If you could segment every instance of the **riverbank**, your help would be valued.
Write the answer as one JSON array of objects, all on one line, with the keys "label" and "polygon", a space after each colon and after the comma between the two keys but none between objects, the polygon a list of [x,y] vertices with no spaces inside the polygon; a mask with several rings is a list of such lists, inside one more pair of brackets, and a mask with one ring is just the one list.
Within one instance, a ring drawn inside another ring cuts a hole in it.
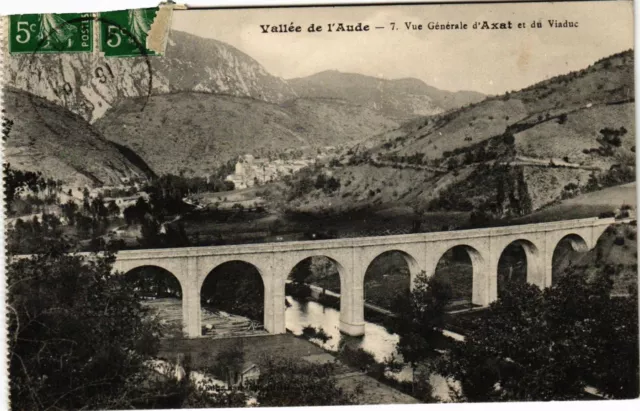
[{"label": "riverbank", "polygon": [[[202,336],[220,338],[239,337],[268,334],[266,330],[260,325],[246,317],[229,313],[211,307],[203,306],[201,313]],[[156,299],[143,301],[142,305],[151,309],[158,318],[163,328],[164,335],[169,338],[180,338],[183,336],[182,325],[182,300],[175,298],[158,298]]]},{"label": "riverbank", "polygon": [[257,364],[262,356],[273,357],[282,357],[291,359],[316,363],[322,363],[331,362],[336,364],[334,376],[338,382],[338,386],[348,391],[355,393],[356,403],[363,405],[386,404],[394,403],[405,404],[420,403],[416,399],[382,383],[363,373],[338,361],[335,356],[313,343],[295,335],[288,333],[277,335],[260,335],[248,337],[224,338],[215,339],[207,338],[194,339],[174,338],[161,340],[159,358],[171,362],[176,362],[180,356],[189,362],[191,368],[197,370],[205,370],[215,366],[217,355],[233,349],[241,349],[244,355],[244,364],[243,369],[249,369],[253,365]]},{"label": "riverbank", "polygon": [[[471,325],[474,319],[483,316],[486,311],[486,307],[473,306],[465,301],[459,301],[451,304],[446,315],[447,328],[445,336],[456,340],[460,340]],[[287,295],[291,295],[299,301],[309,300],[317,303],[324,307],[340,311],[340,294],[311,284],[298,285],[294,286],[289,283],[287,289]],[[364,311],[365,321],[384,327],[386,318],[396,316],[393,312],[387,309],[365,301],[364,304]],[[442,342],[442,348],[447,348],[447,337]],[[308,287],[308,291],[303,290],[304,286]],[[288,291],[295,291],[293,294]]]},{"label": "riverbank", "polygon": [[[205,371],[215,364],[217,355],[222,352],[241,347],[244,353],[245,363],[242,369],[249,369],[264,355],[301,359],[322,354],[329,355],[334,361],[340,353],[340,347],[346,345],[353,350],[361,349],[371,353],[376,361],[380,363],[393,356],[399,357],[396,352],[399,337],[387,331],[382,325],[371,322],[365,323],[365,335],[361,337],[352,337],[339,333],[339,309],[326,307],[315,301],[297,300],[287,295],[288,306],[285,312],[286,326],[289,332],[286,336],[269,335],[263,330],[259,332],[251,331],[245,327],[232,333],[221,333],[225,326],[219,325],[214,328],[214,332],[197,339],[185,339],[181,332],[182,308],[180,300],[167,298],[147,301],[143,304],[153,306],[165,327],[165,338],[161,340],[160,358],[169,361],[176,361],[178,357],[189,360],[193,369]],[[405,386],[412,381],[412,372],[410,367],[406,365],[399,371],[385,375],[367,375],[366,370],[350,369],[341,374],[340,385],[356,387],[364,384],[365,392],[372,398],[378,398],[377,402],[361,402],[365,404],[399,402],[408,403],[409,400],[397,397],[398,393],[405,395],[412,392]],[[439,375],[433,375],[430,381],[436,395],[444,400],[449,397],[447,382]],[[329,338],[325,343],[316,339],[307,340],[301,337],[306,326],[321,327]],[[203,330],[211,320],[227,322],[227,326],[233,328],[231,319],[237,317],[230,315],[223,317],[202,307]],[[340,299],[333,297],[338,304]],[[167,332],[168,327],[174,332]],[[373,312],[380,316],[384,314]]]}]

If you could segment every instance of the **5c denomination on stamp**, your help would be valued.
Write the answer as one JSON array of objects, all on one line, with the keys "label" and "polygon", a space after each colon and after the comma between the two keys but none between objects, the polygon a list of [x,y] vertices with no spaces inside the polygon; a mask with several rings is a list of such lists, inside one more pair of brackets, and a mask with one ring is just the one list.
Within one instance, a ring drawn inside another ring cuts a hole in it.
[{"label": "5c denomination on stamp", "polygon": [[12,15],[9,20],[9,48],[11,53],[52,53],[93,52],[93,23],[90,13],[68,13],[66,14],[34,14]]}]

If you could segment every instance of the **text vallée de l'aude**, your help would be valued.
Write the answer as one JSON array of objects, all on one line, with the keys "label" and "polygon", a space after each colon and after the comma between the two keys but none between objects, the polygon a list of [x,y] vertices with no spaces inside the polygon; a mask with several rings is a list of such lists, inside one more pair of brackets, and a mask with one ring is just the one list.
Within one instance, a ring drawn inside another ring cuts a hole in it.
[{"label": "text vall\u00e9e de l'aude", "polygon": [[[354,24],[338,23],[317,24],[313,23],[307,26],[306,31],[314,33],[325,32],[366,32],[371,30],[370,25],[360,22]],[[303,31],[302,25],[297,25],[293,23],[287,24],[278,24],[274,25],[266,24],[260,25],[261,32],[262,34],[275,33],[299,33]]]},{"label": "text vall\u00e9e de l'aude", "polygon": [[330,23],[322,24],[312,23],[307,26],[298,25],[292,22],[288,24],[260,24],[261,34],[279,33],[283,34],[290,33],[300,33],[304,31],[312,33],[319,33],[326,32],[330,33],[349,32],[367,32],[371,31],[373,26],[376,30],[386,29],[393,31],[403,30],[420,31],[425,29],[431,31],[466,30],[491,30],[534,29],[540,29],[544,27],[553,28],[579,28],[579,22],[575,21],[550,19],[545,22],[541,20],[535,20],[532,22],[515,22],[510,20],[504,21],[477,21],[472,23],[444,21],[446,22],[430,21],[425,24],[410,21],[399,24],[395,22],[390,22],[386,25],[376,26],[360,22],[354,24],[338,23]]}]

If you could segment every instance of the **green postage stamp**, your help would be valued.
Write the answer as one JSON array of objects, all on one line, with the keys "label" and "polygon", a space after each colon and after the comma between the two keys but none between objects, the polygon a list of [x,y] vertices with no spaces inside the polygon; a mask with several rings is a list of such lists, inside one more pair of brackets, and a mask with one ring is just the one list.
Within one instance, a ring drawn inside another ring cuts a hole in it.
[{"label": "green postage stamp", "polygon": [[146,42],[149,31],[157,12],[158,8],[123,10],[97,13],[35,14],[12,15],[9,19],[9,49],[11,54],[22,53],[78,53],[94,51],[94,36],[99,35],[99,50],[107,57],[122,57],[146,55],[156,55],[157,53],[147,48]]},{"label": "green postage stamp", "polygon": [[[20,14],[0,19],[3,188],[4,268],[5,354],[11,409],[18,411],[334,406],[430,403],[508,403],[518,411],[533,411],[537,402],[590,401],[614,411],[640,395],[639,350],[634,9],[631,0],[582,1],[436,0],[437,4],[402,0],[336,5],[338,0],[296,0],[306,6],[271,6],[252,0],[256,7],[203,7],[148,3],[132,10],[64,9],[77,14]],[[61,0],[49,0],[49,6],[28,12],[61,11]]]},{"label": "green postage stamp", "polygon": [[93,16],[88,13],[69,13],[67,14],[34,14],[12,15],[9,19],[9,45],[11,53],[66,53],[89,52],[93,51]]},{"label": "green postage stamp", "polygon": [[147,36],[156,14],[158,8],[149,8],[145,9],[140,9],[105,12],[99,14],[98,24],[100,25],[100,50],[104,52],[106,56],[137,56],[145,54],[154,55],[154,52],[146,48],[146,42]]}]

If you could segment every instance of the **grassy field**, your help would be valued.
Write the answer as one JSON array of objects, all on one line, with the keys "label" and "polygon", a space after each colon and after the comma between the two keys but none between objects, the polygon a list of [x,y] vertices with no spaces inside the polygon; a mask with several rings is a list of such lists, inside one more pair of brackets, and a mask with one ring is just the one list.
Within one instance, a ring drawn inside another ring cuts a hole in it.
[{"label": "grassy field", "polygon": [[256,364],[263,355],[281,356],[291,358],[299,358],[315,354],[326,353],[323,349],[301,338],[296,337],[290,334],[282,334],[278,335],[267,335],[214,339],[208,338],[186,339],[173,338],[161,340],[160,351],[159,355],[162,359],[175,360],[179,354],[189,358],[193,367],[202,369],[214,366],[216,357],[219,353],[240,347],[244,353],[245,365]]}]

